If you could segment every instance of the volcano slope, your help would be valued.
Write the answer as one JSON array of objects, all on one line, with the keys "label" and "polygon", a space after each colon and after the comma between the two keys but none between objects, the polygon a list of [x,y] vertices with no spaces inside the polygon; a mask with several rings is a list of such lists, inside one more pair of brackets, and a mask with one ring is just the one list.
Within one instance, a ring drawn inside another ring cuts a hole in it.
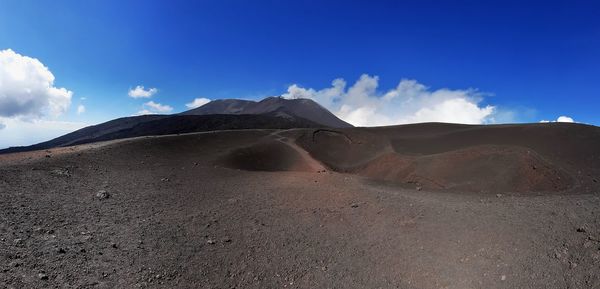
[{"label": "volcano slope", "polygon": [[33,152],[0,155],[0,288],[462,288],[598,288],[600,284],[600,174],[600,133],[597,127],[568,124],[473,126],[441,124],[423,124],[380,128],[261,130],[222,131],[129,139]]}]

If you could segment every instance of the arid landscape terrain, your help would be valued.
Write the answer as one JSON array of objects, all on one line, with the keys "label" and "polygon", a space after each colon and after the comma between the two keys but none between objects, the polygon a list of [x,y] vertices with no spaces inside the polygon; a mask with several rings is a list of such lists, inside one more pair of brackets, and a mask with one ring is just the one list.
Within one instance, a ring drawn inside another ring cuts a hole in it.
[{"label": "arid landscape terrain", "polygon": [[146,136],[37,151],[0,154],[0,288],[474,288],[600,288],[600,128],[577,124],[541,124],[476,126],[427,123],[377,128],[325,128],[223,130],[176,135]]}]

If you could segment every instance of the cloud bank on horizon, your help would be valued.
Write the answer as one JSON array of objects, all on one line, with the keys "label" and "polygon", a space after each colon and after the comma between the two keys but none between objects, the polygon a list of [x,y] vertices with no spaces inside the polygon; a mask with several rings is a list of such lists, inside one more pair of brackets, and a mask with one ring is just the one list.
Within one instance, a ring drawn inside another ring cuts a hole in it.
[{"label": "cloud bank on horizon", "polygon": [[[445,88],[433,90],[415,80],[402,79],[395,88],[383,92],[378,90],[379,82],[379,77],[364,74],[351,86],[347,88],[347,82],[341,78],[333,80],[330,87],[321,89],[305,88],[295,84],[290,85],[282,96],[289,99],[300,98],[305,98],[314,100],[329,110],[341,119],[355,126],[380,126],[429,122],[438,122],[472,124],[487,124],[513,122],[515,113],[509,110],[503,110],[493,105],[482,105],[485,94],[475,89],[460,89],[454,90]],[[543,122],[575,122],[571,117],[561,116],[555,121],[540,121]]]},{"label": "cloud bank on horizon", "polygon": [[492,105],[481,105],[483,94],[474,89],[455,90],[445,89],[432,90],[415,80],[402,79],[395,88],[384,92],[378,91],[379,77],[363,74],[352,86],[348,87],[346,81],[340,78],[333,80],[330,87],[318,90],[311,88],[304,88],[294,84],[288,87],[287,92],[283,94],[283,98],[307,98],[315,100],[340,118],[356,126],[379,126],[426,122],[443,122],[473,124],[494,123],[497,107]]}]

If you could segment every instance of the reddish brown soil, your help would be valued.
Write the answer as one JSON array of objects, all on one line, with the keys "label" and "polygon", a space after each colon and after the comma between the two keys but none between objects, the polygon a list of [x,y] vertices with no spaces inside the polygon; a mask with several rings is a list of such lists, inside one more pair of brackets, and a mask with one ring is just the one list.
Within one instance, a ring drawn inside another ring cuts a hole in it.
[{"label": "reddish brown soil", "polygon": [[[551,140],[535,143],[533,135],[526,145],[515,139],[503,142],[466,138],[474,127],[465,126],[442,137],[449,127],[426,125],[419,130],[412,126],[394,128],[354,129],[332,132],[310,130],[246,130],[132,139],[100,145],[3,156],[0,173],[0,288],[461,288],[600,288],[600,197],[597,182],[598,138],[595,130],[573,126],[573,140],[561,138],[563,126]],[[444,187],[430,186],[421,179],[414,179],[423,188],[415,190],[416,183],[405,184],[404,170],[439,181]],[[563,188],[546,187],[558,176],[570,178]],[[95,195],[103,189],[111,196],[103,200]],[[434,139],[436,145],[418,140],[422,136]],[[489,185],[499,186],[507,191],[497,194]],[[466,144],[453,143],[457,133]],[[536,128],[539,134],[553,133]],[[487,173],[488,168],[503,178]]]}]

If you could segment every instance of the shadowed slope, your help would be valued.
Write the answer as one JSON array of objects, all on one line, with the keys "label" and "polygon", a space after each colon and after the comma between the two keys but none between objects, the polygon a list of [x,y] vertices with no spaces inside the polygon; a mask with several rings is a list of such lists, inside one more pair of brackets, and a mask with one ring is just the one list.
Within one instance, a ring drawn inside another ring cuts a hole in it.
[{"label": "shadowed slope", "polygon": [[600,128],[576,124],[540,124],[480,126],[430,123],[400,126],[373,128],[360,128],[340,130],[315,130],[300,137],[297,142],[313,156],[334,170],[360,174],[374,179],[396,182],[431,189],[448,189],[477,192],[557,192],[577,187],[583,190],[598,188],[598,175],[600,171]]}]

